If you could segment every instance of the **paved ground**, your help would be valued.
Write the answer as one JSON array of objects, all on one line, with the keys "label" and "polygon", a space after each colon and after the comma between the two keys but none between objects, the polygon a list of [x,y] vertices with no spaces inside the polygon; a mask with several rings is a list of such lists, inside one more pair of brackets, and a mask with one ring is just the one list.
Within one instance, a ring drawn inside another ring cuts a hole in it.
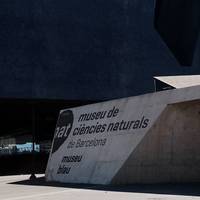
[{"label": "paved ground", "polygon": [[46,183],[44,180],[43,175],[37,175],[38,178],[34,181],[28,180],[29,176],[25,175],[19,176],[4,176],[0,177],[0,200],[59,200],[79,200],[77,199],[86,200],[123,200],[129,200],[127,199],[136,200],[177,200],[200,199],[200,184],[171,185],[136,185],[119,187],[108,187],[85,185],[62,184],[58,184]]}]

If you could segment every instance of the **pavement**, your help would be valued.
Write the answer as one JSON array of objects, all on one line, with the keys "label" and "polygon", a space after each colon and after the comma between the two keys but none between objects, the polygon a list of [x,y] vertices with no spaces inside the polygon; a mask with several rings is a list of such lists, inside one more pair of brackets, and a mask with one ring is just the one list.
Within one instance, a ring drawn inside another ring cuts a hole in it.
[{"label": "pavement", "polygon": [[78,199],[85,200],[122,200],[177,200],[200,199],[200,184],[168,184],[146,185],[139,185],[117,186],[108,186],[90,185],[72,184],[50,183],[45,182],[44,175],[37,175],[37,180],[29,180],[30,175],[19,175],[15,176],[0,176],[0,200],[60,200],[80,200]]}]

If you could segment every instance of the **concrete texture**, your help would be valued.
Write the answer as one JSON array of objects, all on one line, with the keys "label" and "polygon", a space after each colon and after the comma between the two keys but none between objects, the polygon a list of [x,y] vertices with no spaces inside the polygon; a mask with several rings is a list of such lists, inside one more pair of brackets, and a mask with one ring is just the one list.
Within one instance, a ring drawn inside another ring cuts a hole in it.
[{"label": "concrete texture", "polygon": [[[70,183],[101,184],[105,185],[110,184],[156,183],[196,182],[200,182],[200,147],[199,149],[200,138],[199,134],[200,130],[200,117],[199,113],[200,107],[200,86],[194,86],[185,88],[170,90],[138,96],[126,98],[94,104],[65,110],[61,111],[57,125],[46,171],[46,180]],[[107,113],[102,119],[86,118],[91,113],[97,113],[102,111]],[[127,124],[131,123],[131,128],[122,129],[118,128],[122,121]],[[90,132],[86,131],[93,127],[92,130],[97,130],[97,126],[106,126],[102,131],[94,131]],[[107,117],[112,110],[118,110],[114,117]],[[102,145],[94,145],[94,140],[105,141]],[[115,124],[117,128],[110,129],[110,124]],[[81,160],[73,160],[78,156]]]},{"label": "concrete texture", "polygon": [[[59,185],[54,183],[52,184],[47,184],[44,179],[40,178],[34,181],[28,180],[29,176],[27,175],[23,175],[19,176],[6,176],[0,177],[0,199],[3,200],[56,200],[54,199],[63,200],[69,199],[72,200],[106,200],[110,199],[121,200],[177,200],[192,200],[200,199],[199,185],[193,185],[195,184],[187,185],[135,185],[123,187],[108,187],[85,185]],[[42,177],[42,175],[37,175],[37,177]]]},{"label": "concrete texture", "polygon": [[187,75],[183,76],[167,76],[153,77],[157,80],[161,80],[160,81],[165,83],[176,88],[192,87],[193,86],[200,85],[200,75],[192,75],[188,76]]},{"label": "concrete texture", "polygon": [[[200,182],[200,146],[199,148],[200,140],[200,101],[189,102],[169,105],[168,106],[147,134],[128,159],[112,181],[115,184],[145,183],[170,182],[176,183],[177,182]],[[122,178],[126,176],[126,179]]]}]

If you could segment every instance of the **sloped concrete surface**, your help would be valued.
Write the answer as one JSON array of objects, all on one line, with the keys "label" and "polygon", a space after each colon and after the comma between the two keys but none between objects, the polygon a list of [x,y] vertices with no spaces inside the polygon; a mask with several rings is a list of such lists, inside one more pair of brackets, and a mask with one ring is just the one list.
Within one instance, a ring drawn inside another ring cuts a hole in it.
[{"label": "sloped concrete surface", "polygon": [[[188,182],[200,182],[200,147],[199,149],[200,137],[199,133],[200,131],[200,101],[192,101],[181,103],[168,105],[165,110],[141,142],[126,161],[113,180],[113,183],[127,184],[128,183],[159,183],[163,182],[167,183]],[[122,178],[126,176],[126,179]]]},{"label": "sloped concrete surface", "polygon": [[[171,90],[147,94],[139,96],[120,99],[64,110],[60,112],[59,122],[56,128],[54,139],[46,171],[46,180],[66,183],[99,184],[105,185],[114,184],[134,184],[138,183],[142,184],[151,183],[177,183],[200,182],[200,150],[199,146],[200,140],[200,117],[199,113],[200,107],[200,86],[194,86],[185,88]],[[106,113],[103,118],[86,119],[86,116],[92,116],[97,112],[102,112]],[[97,126],[104,127],[100,134],[92,130],[90,134],[91,126],[95,131]],[[128,124],[127,128],[121,129],[122,122]],[[96,140],[105,142],[100,145],[94,144]],[[115,117],[110,117],[110,113],[116,112],[117,113]],[[146,120],[146,125],[141,125]],[[84,145],[89,143],[91,145]]]}]

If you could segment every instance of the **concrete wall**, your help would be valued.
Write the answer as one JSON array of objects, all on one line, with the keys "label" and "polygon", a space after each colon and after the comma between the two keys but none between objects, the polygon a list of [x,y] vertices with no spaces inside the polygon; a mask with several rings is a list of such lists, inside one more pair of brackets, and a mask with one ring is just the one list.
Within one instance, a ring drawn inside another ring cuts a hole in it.
[{"label": "concrete wall", "polygon": [[165,110],[142,141],[132,153],[128,159],[112,181],[113,184],[147,183],[173,182],[193,182],[200,181],[200,131],[200,101],[192,101],[194,102],[181,103],[167,106]]},{"label": "concrete wall", "polygon": [[[56,128],[46,171],[46,180],[71,183],[108,184],[150,183],[165,182],[191,182],[200,181],[200,150],[199,146],[200,138],[199,134],[200,128],[199,118],[200,104],[200,86],[191,87],[171,90],[115,100],[74,108],[61,111]],[[96,117],[98,112],[105,113],[102,118]]]}]

